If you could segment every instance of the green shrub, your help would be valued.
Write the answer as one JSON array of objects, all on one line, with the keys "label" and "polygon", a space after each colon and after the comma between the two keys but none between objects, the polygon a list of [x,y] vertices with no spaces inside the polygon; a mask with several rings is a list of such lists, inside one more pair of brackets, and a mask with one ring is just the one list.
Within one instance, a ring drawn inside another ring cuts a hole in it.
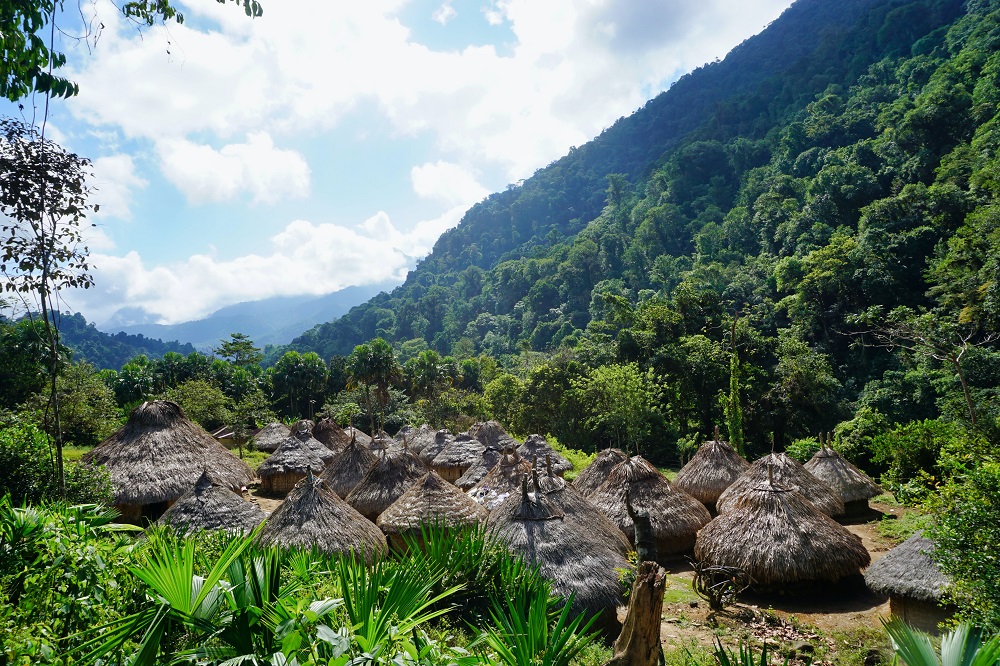
[{"label": "green shrub", "polygon": [[821,448],[816,438],[810,437],[796,440],[786,447],[785,452],[787,455],[802,463],[806,462]]},{"label": "green shrub", "polygon": [[855,414],[853,419],[838,424],[834,429],[834,434],[837,445],[838,452],[870,475],[877,477],[885,471],[885,465],[876,462],[873,446],[874,439],[891,429],[888,418],[880,412],[870,407],[862,406]]},{"label": "green shrub", "polygon": [[0,458],[3,462],[0,466],[0,496],[9,495],[14,505],[25,503],[34,504],[53,494],[56,488],[55,479],[55,469],[50,448],[45,433],[35,425],[16,418],[13,424],[0,430]]},{"label": "green shrub", "polygon": [[552,434],[546,436],[547,441],[554,450],[559,453],[574,465],[574,469],[566,472],[565,476],[566,480],[571,481],[584,469],[592,463],[596,457],[596,453],[588,453],[562,445]]}]

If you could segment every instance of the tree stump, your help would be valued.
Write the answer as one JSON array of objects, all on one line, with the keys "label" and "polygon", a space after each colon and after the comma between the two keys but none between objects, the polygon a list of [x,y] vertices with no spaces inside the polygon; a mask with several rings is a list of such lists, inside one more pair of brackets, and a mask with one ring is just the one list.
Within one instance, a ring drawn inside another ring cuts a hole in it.
[{"label": "tree stump", "polygon": [[661,615],[666,581],[664,570],[654,562],[644,561],[639,565],[635,581],[631,592],[629,605],[620,636],[614,643],[613,656],[604,666],[654,666],[663,662],[662,650],[660,640]]}]

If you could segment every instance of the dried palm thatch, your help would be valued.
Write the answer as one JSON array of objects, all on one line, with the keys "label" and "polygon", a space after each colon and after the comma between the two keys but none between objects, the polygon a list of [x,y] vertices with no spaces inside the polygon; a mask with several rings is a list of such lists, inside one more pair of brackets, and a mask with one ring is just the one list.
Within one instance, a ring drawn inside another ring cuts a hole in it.
[{"label": "dried palm thatch", "polygon": [[805,469],[832,488],[844,502],[846,515],[854,515],[868,511],[868,500],[882,492],[881,488],[867,475],[845,459],[837,452],[824,443],[819,451],[804,465]]},{"label": "dried palm thatch", "polygon": [[521,444],[505,431],[503,427],[496,421],[490,420],[490,421],[474,423],[468,430],[468,434],[474,437],[478,440],[485,446],[492,446],[501,450],[512,447],[515,448]]},{"label": "dried palm thatch", "polygon": [[114,506],[121,512],[123,521],[137,522],[145,518],[155,520],[178,498],[194,486],[204,469],[211,469],[217,481],[235,491],[255,480],[255,475],[250,467],[219,444],[205,431],[185,418],[180,407],[174,402],[157,400],[143,403],[132,411],[125,425],[82,458],[85,463],[105,466],[109,473],[114,491]]},{"label": "dried palm thatch", "polygon": [[501,457],[501,452],[494,446],[487,445],[485,449],[476,462],[466,470],[464,474],[455,481],[455,485],[462,490],[469,490],[483,479],[486,475],[499,461]]},{"label": "dried palm thatch", "polygon": [[400,550],[405,549],[405,534],[420,539],[422,525],[434,524],[449,528],[473,525],[485,522],[488,512],[463,492],[440,477],[437,473],[430,471],[410,487],[378,517],[377,524],[387,536],[391,545]]},{"label": "dried palm thatch", "polygon": [[173,526],[178,532],[185,533],[200,531],[223,530],[230,533],[248,533],[267,517],[257,505],[247,501],[241,496],[229,489],[215,482],[207,470],[201,475],[193,488],[183,495],[160,517],[159,523]]},{"label": "dried palm thatch", "polygon": [[721,514],[727,512],[740,494],[768,482],[769,474],[773,474],[774,483],[797,491],[825,514],[832,516],[842,515],[844,511],[843,501],[829,485],[809,473],[800,463],[783,453],[771,453],[753,463],[748,470],[735,481],[721,494],[716,503],[717,511]]},{"label": "dried palm thatch", "polygon": [[435,458],[455,437],[446,429],[442,429],[435,432],[433,441],[429,441],[424,444],[417,455],[425,465],[430,466]]},{"label": "dried palm thatch", "polygon": [[891,550],[869,567],[865,573],[865,582],[872,592],[890,597],[890,613],[901,618],[909,624],[925,631],[937,632],[938,625],[949,618],[955,611],[955,607],[944,603],[946,589],[950,581],[933,559],[934,543],[919,531],[908,539]]},{"label": "dried palm thatch", "polygon": [[298,483],[279,508],[267,518],[258,538],[262,544],[307,549],[315,548],[329,554],[354,554],[363,556],[367,564],[387,552],[386,539],[379,529],[331,491],[321,479],[309,475]]},{"label": "dried palm thatch", "polygon": [[543,436],[538,434],[532,434],[528,438],[518,449],[519,454],[524,458],[530,460],[544,461],[548,457],[551,461],[552,468],[557,475],[562,476],[567,472],[574,469],[573,464],[560,454],[555,451],[547,442]]},{"label": "dried palm thatch", "polygon": [[335,452],[311,435],[314,425],[311,420],[301,420],[290,426],[291,436],[297,439],[307,447],[326,464],[334,457]]},{"label": "dried palm thatch", "polygon": [[870,557],[860,538],[823,513],[796,491],[767,479],[739,495],[728,510],[717,517],[699,533],[695,549],[696,560],[716,566],[730,566],[743,570],[751,577],[753,589],[759,592],[806,590],[811,583],[832,583],[851,576],[856,576],[870,563]]},{"label": "dried palm thatch", "polygon": [[720,440],[716,428],[716,437],[700,446],[697,452],[678,473],[673,482],[674,486],[686,492],[703,503],[710,511],[714,511],[720,495],[731,485],[750,467],[749,463],[726,442]]},{"label": "dried palm thatch", "polygon": [[431,468],[449,482],[454,483],[480,458],[485,449],[484,445],[472,436],[466,433],[460,433],[436,455],[431,463]]},{"label": "dried palm thatch", "polygon": [[635,544],[635,529],[627,502],[636,510],[649,512],[658,561],[663,561],[674,555],[690,551],[694,544],[697,532],[712,519],[705,506],[689,495],[673,487],[663,474],[641,456],[635,456],[614,467],[609,474],[607,480],[588,498],[598,510],[606,516],[625,533],[631,543]]},{"label": "dried palm thatch", "polygon": [[375,437],[371,441],[369,445],[369,450],[377,457],[386,453],[398,451],[403,449],[403,445],[397,442],[382,431]]},{"label": "dried palm thatch", "polygon": [[276,422],[264,427],[253,436],[252,447],[257,450],[273,453],[290,434],[289,428],[282,423]]},{"label": "dried palm thatch", "polygon": [[360,443],[365,446],[369,446],[371,443],[371,437],[362,431],[350,426],[344,429],[346,434]]},{"label": "dried palm thatch", "polygon": [[324,469],[325,463],[318,453],[296,436],[291,435],[282,443],[274,453],[262,462],[258,469],[258,475],[261,480],[261,490],[270,494],[285,495],[302,479],[310,472],[318,474]]},{"label": "dried palm thatch", "polygon": [[541,574],[552,581],[554,592],[566,597],[574,593],[573,611],[590,615],[601,613],[600,625],[610,634],[615,634],[617,622],[616,607],[622,603],[624,590],[616,570],[628,566],[621,542],[599,530],[586,529],[574,520],[568,520],[566,515],[549,496],[541,492],[529,492],[526,484],[509,496],[490,514],[487,525],[512,552],[523,556],[527,562],[538,566]]},{"label": "dried palm thatch", "polygon": [[312,436],[327,447],[336,452],[341,451],[351,440],[351,436],[341,427],[329,418],[325,418],[318,421],[312,430]]},{"label": "dried palm thatch", "polygon": [[608,448],[598,453],[593,462],[580,472],[571,483],[583,496],[589,496],[603,484],[611,470],[620,463],[629,459],[628,455],[622,450],[615,448]]},{"label": "dried palm thatch", "polygon": [[361,480],[365,474],[376,462],[376,457],[367,447],[353,438],[345,448],[328,463],[322,474],[322,478],[332,491],[343,499],[348,495]]},{"label": "dried palm thatch", "polygon": [[418,429],[408,425],[398,433],[395,439],[400,443],[404,443],[411,452],[418,454],[428,445],[434,442],[436,431],[431,425],[424,423]]},{"label": "dried palm thatch", "polygon": [[549,464],[544,473],[540,473],[537,466],[531,470],[532,487],[538,492],[543,493],[564,515],[564,520],[578,525],[580,529],[600,531],[602,538],[610,543],[616,541],[625,557],[632,549],[629,540],[619,527],[598,510],[595,505],[561,477],[556,475]]},{"label": "dried palm thatch", "polygon": [[484,505],[488,511],[492,511],[510,495],[516,492],[520,487],[523,478],[530,474],[532,468],[531,463],[525,460],[514,450],[508,450],[487,474],[469,492],[470,496],[476,501]]},{"label": "dried palm thatch", "polygon": [[428,469],[418,458],[408,451],[404,449],[376,457],[375,462],[366,472],[362,479],[347,496],[345,500],[360,513],[373,522],[412,485],[427,473]]}]

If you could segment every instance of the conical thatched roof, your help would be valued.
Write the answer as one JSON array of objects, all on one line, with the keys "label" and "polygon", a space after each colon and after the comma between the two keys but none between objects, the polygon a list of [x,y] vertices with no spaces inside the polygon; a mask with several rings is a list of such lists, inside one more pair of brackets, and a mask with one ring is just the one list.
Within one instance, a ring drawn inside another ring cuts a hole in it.
[{"label": "conical thatched roof", "polygon": [[403,448],[402,444],[397,442],[383,432],[372,439],[368,447],[371,452],[376,455],[376,457],[385,453],[397,451]]},{"label": "conical thatched roof", "polygon": [[233,533],[248,533],[265,519],[265,514],[258,506],[247,501],[230,489],[214,482],[208,472],[204,471],[193,488],[179,498],[159,519],[159,523],[171,525],[180,532],[186,533],[201,530],[223,530]]},{"label": "conical thatched roof", "polygon": [[364,558],[368,563],[387,552],[386,540],[381,531],[330,490],[322,480],[310,475],[298,483],[279,508],[267,518],[258,539],[261,543],[308,549],[314,547],[329,554],[348,553],[364,554]]},{"label": "conical thatched roof", "polygon": [[497,463],[469,492],[470,496],[476,501],[482,504],[491,512],[510,495],[518,491],[521,485],[522,478],[529,474],[532,468],[530,462],[526,461],[515,450],[502,455]]},{"label": "conical thatched roof", "polygon": [[488,445],[474,464],[466,470],[460,478],[454,483],[457,487],[463,490],[467,490],[478,484],[501,458],[501,452],[496,447]]},{"label": "conical thatched roof", "polygon": [[463,492],[443,479],[436,473],[431,470],[407,489],[397,500],[378,516],[377,524],[392,540],[393,536],[405,533],[413,533],[418,535],[422,524],[438,524],[449,527],[472,525],[485,522],[488,512]]},{"label": "conical thatched roof", "polygon": [[538,464],[542,464],[548,457],[551,461],[552,468],[555,473],[561,475],[568,471],[574,469],[573,464],[560,454],[555,451],[547,442],[543,436],[538,434],[532,434],[528,438],[518,449],[519,454],[524,458],[528,460],[536,460]]},{"label": "conical thatched roof", "polygon": [[748,470],[735,481],[718,498],[716,507],[719,514],[727,512],[738,496],[744,492],[757,487],[768,482],[769,474],[769,465],[772,471],[774,483],[797,491],[824,513],[831,516],[844,514],[844,503],[831,487],[811,474],[799,463],[784,453],[771,453],[753,463]]},{"label": "conical thatched roof", "polygon": [[362,431],[350,426],[344,429],[344,430],[348,437],[352,438],[359,442],[363,445],[367,446],[371,444],[371,437]]},{"label": "conical thatched roof", "polygon": [[536,469],[531,470],[531,487],[545,495],[564,515],[564,521],[578,525],[579,529],[596,531],[600,533],[601,538],[610,542],[617,542],[621,553],[625,556],[632,549],[629,540],[619,527],[610,520],[576,489],[556,474],[548,467],[543,473]]},{"label": "conical thatched roof", "polygon": [[439,473],[443,469],[451,469],[460,468],[464,471],[470,467],[478,461],[485,449],[484,445],[477,439],[466,433],[461,433],[446,445],[434,458],[430,465]]},{"label": "conical thatched roof", "polygon": [[435,431],[433,441],[426,441],[417,454],[419,458],[425,465],[430,466],[434,459],[455,437],[446,429]]},{"label": "conical thatched roof", "polygon": [[696,453],[678,473],[673,482],[674,486],[686,492],[708,506],[714,507],[720,496],[730,485],[750,467],[749,463],[726,442],[717,439],[708,441],[701,445]]},{"label": "conical thatched roof", "polygon": [[282,423],[276,422],[268,425],[263,428],[254,435],[252,445],[254,449],[273,453],[290,434],[290,429]]},{"label": "conical thatched roof", "polygon": [[109,472],[113,488],[115,505],[144,505],[175,500],[193,487],[205,468],[210,469],[218,482],[236,491],[255,480],[254,470],[219,444],[205,431],[185,418],[180,407],[174,402],[157,400],[143,403],[132,411],[125,425],[99,445],[83,456],[82,461],[92,465],[104,465]]},{"label": "conical thatched roof", "polygon": [[436,431],[430,424],[423,424],[418,429],[407,425],[408,431],[401,430],[397,435],[395,439],[401,443],[405,440],[406,445],[409,450],[415,454],[419,454],[425,446],[434,442]]},{"label": "conical thatched roof", "polygon": [[870,562],[870,557],[862,544],[861,539],[827,516],[794,490],[766,480],[740,494],[725,513],[721,514],[699,533],[694,554],[698,561],[717,565],[739,567],[751,577],[754,588],[760,591],[788,588],[805,582],[835,582],[846,577],[859,574]]},{"label": "conical thatched roof", "polygon": [[347,496],[345,500],[360,513],[373,522],[414,483],[429,471],[416,456],[404,449],[376,457],[376,461],[367,471],[362,479]]},{"label": "conical thatched roof", "polygon": [[572,484],[582,495],[588,496],[604,483],[610,472],[616,465],[629,459],[628,455],[622,450],[615,448],[608,448],[598,453],[593,462],[584,469],[573,479]]},{"label": "conical thatched roof", "polygon": [[508,448],[515,448],[521,444],[505,431],[503,427],[496,421],[491,420],[484,422],[478,422],[472,425],[468,430],[468,434],[480,441],[485,446],[492,446],[501,450]]},{"label": "conical thatched roof", "polygon": [[673,487],[663,474],[641,456],[635,456],[613,468],[607,479],[589,498],[596,508],[622,530],[631,542],[635,543],[634,526],[626,505],[626,493],[635,511],[645,510],[649,513],[658,558],[685,552],[692,548],[697,532],[712,519],[704,504],[683,492]]},{"label": "conical thatched roof", "polygon": [[932,557],[935,546],[931,540],[923,537],[923,531],[919,531],[908,539],[891,550],[869,567],[865,574],[865,581],[869,588],[878,594],[903,597],[930,602],[937,602],[944,598],[944,594],[949,581]]},{"label": "conical thatched roof", "polygon": [[351,439],[350,435],[342,428],[337,424],[327,417],[318,421],[312,430],[312,436],[330,449],[338,452],[347,446]]},{"label": "conical thatched roof", "polygon": [[334,457],[335,452],[311,435],[314,425],[311,420],[301,420],[290,426],[291,436],[299,440],[315,454],[323,460],[324,464],[328,463]]},{"label": "conical thatched roof", "polygon": [[880,494],[882,490],[874,481],[858,468],[846,460],[838,452],[823,445],[804,466],[811,474],[827,484],[836,492],[845,503],[867,500]]},{"label": "conical thatched roof", "polygon": [[293,435],[286,438],[276,451],[263,461],[258,468],[258,475],[263,479],[276,474],[300,474],[304,476],[309,470],[318,475],[324,468],[325,463],[318,453],[306,443]]},{"label": "conical thatched roof", "polygon": [[349,441],[347,446],[328,463],[322,474],[322,478],[332,491],[343,499],[348,495],[361,480],[365,474],[376,462],[376,457],[367,447],[356,440]]}]

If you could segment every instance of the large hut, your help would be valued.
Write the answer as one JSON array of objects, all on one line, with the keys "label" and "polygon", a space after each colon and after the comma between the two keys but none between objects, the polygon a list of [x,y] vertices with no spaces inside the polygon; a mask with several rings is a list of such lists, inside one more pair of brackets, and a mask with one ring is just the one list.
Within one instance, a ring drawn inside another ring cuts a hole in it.
[{"label": "large hut", "polygon": [[378,457],[375,462],[368,470],[363,477],[347,496],[345,500],[360,513],[373,522],[412,485],[427,473],[428,469],[419,459],[407,450],[401,449]]},{"label": "large hut", "polygon": [[435,431],[433,440],[424,442],[417,454],[420,460],[429,467],[432,463],[435,457],[454,439],[454,435],[447,429]]},{"label": "large hut", "polygon": [[793,489],[766,479],[736,496],[730,507],[699,532],[694,553],[697,560],[711,565],[735,567],[744,571],[750,578],[752,588],[758,592],[805,592],[820,584],[831,584],[860,574],[871,560],[860,538],[826,515]]},{"label": "large hut", "polygon": [[593,461],[573,479],[572,484],[576,490],[586,497],[593,493],[603,484],[611,470],[620,463],[629,459],[628,455],[622,450],[615,448],[608,448],[598,453]]},{"label": "large hut", "polygon": [[454,483],[474,464],[479,460],[485,450],[485,446],[477,439],[467,433],[461,433],[445,446],[434,458],[430,465],[431,468],[447,481]]},{"label": "large hut", "polygon": [[436,431],[431,425],[425,423],[418,428],[407,426],[399,431],[395,438],[398,443],[403,444],[413,453],[418,454],[429,444],[434,443]]},{"label": "large hut", "polygon": [[310,473],[317,474],[323,471],[326,463],[316,450],[292,434],[266,459],[258,466],[258,475],[261,480],[261,491],[274,495],[286,495],[296,484]]},{"label": "large hut", "polygon": [[185,418],[179,405],[172,401],[147,401],[133,409],[125,425],[81,459],[88,464],[105,466],[110,475],[114,494],[113,505],[120,512],[122,521],[136,523],[155,520],[177,499],[193,487],[205,468],[210,469],[218,482],[236,491],[255,480],[254,472],[248,465],[219,444],[205,431]]},{"label": "large hut", "polygon": [[316,423],[312,430],[312,436],[317,440],[328,448],[338,453],[349,444],[351,440],[351,436],[335,422],[328,418],[324,418]]},{"label": "large hut", "polygon": [[477,461],[470,467],[455,481],[455,485],[459,488],[466,491],[472,488],[483,479],[486,475],[499,461],[502,455],[501,451],[493,446],[487,445]]},{"label": "large hut", "polygon": [[532,434],[527,439],[518,449],[518,453],[527,460],[534,460],[540,464],[548,459],[554,472],[561,477],[567,472],[574,469],[574,465],[551,447],[543,436],[538,434]]},{"label": "large hut", "polygon": [[322,480],[310,474],[296,485],[285,501],[267,518],[258,538],[262,544],[307,549],[315,548],[329,554],[349,554],[362,555],[367,563],[388,552],[385,537],[378,528],[330,490]]},{"label": "large hut", "polygon": [[485,522],[488,515],[486,510],[458,488],[444,480],[435,471],[430,471],[405,491],[401,496],[379,515],[376,523],[388,537],[390,545],[399,550],[406,548],[405,535],[420,540],[422,526],[432,524],[450,528],[474,525]]},{"label": "large hut", "polygon": [[343,499],[353,490],[376,461],[376,457],[368,448],[356,439],[351,439],[346,447],[331,460],[323,471],[322,476],[324,481],[333,492]]},{"label": "large hut", "polygon": [[900,618],[908,624],[925,631],[937,633],[939,624],[949,619],[957,608],[944,602],[949,580],[933,559],[934,543],[919,531],[872,564],[865,573],[865,582],[873,592],[890,597],[890,614]]},{"label": "large hut", "polygon": [[599,530],[582,528],[580,524],[567,518],[566,513],[542,491],[528,492],[527,477],[523,475],[520,489],[508,496],[490,515],[486,525],[513,553],[522,555],[529,564],[538,566],[541,574],[553,582],[553,591],[564,597],[574,596],[573,611],[591,616],[600,613],[597,623],[610,639],[620,631],[616,610],[623,601],[624,589],[616,571],[628,566],[622,543]]},{"label": "large hut", "polygon": [[256,450],[273,453],[290,434],[289,428],[283,424],[278,422],[274,422],[264,427],[255,434],[252,439],[252,447]]},{"label": "large hut", "polygon": [[610,519],[635,545],[635,531],[631,511],[645,511],[649,514],[655,545],[657,560],[662,563],[674,556],[689,552],[693,547],[697,532],[711,520],[711,516],[703,504],[684,492],[673,487],[667,478],[650,463],[640,456],[635,456],[614,467],[609,474],[607,480],[588,498],[598,510]]},{"label": "large hut", "polygon": [[532,468],[531,463],[525,460],[514,450],[508,450],[485,476],[468,492],[474,500],[484,505],[488,511],[492,511],[510,495],[516,492],[520,487],[522,479],[531,473]]},{"label": "large hut", "polygon": [[673,486],[682,490],[702,502],[711,512],[715,512],[719,496],[745,472],[749,469],[750,464],[726,442],[720,440],[717,428],[715,438],[702,444],[696,453],[678,473],[673,482]]},{"label": "large hut", "polygon": [[849,518],[869,512],[868,500],[882,493],[882,489],[867,475],[844,458],[837,452],[823,443],[820,449],[804,466],[812,475],[829,485],[837,493],[844,503],[844,515]]},{"label": "large hut", "polygon": [[231,533],[249,533],[265,519],[266,515],[257,505],[247,501],[234,491],[215,482],[206,469],[199,478],[193,488],[180,497],[159,519],[159,523],[170,525],[182,533],[221,530]]},{"label": "large hut", "polygon": [[830,516],[838,516],[844,514],[844,503],[836,492],[827,484],[811,474],[797,461],[783,453],[771,453],[755,462],[718,497],[716,507],[719,514],[725,513],[734,503],[737,497],[743,493],[767,483],[771,475],[776,484],[795,490],[812,503],[822,512]]}]

